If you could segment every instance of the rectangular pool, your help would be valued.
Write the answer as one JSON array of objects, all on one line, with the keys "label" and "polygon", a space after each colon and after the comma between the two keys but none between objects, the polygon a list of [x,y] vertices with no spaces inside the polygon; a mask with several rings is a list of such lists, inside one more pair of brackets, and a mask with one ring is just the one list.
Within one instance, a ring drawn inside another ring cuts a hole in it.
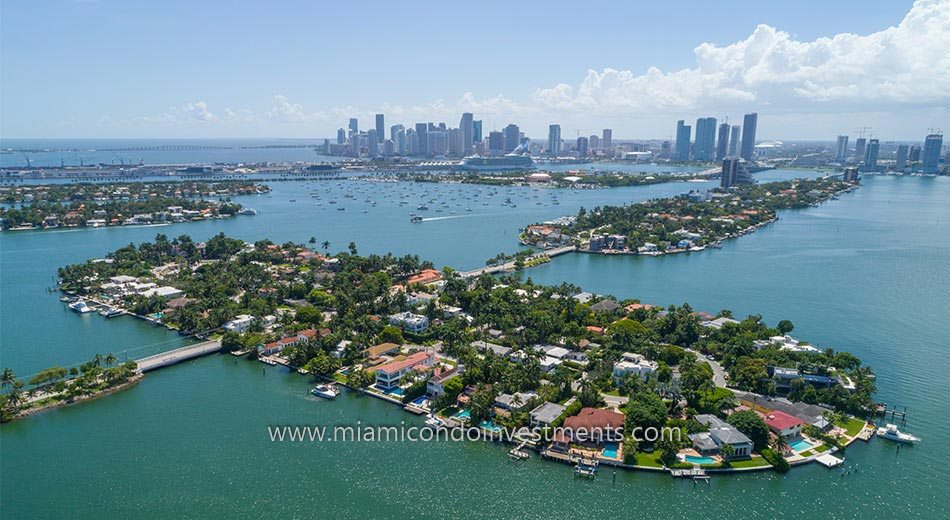
[{"label": "rectangular pool", "polygon": [[602,452],[605,457],[610,458],[616,458],[618,453],[618,443],[609,442],[604,444],[605,446]]},{"label": "rectangular pool", "polygon": [[807,450],[813,447],[813,444],[803,439],[799,439],[788,444],[794,451],[799,452]]}]

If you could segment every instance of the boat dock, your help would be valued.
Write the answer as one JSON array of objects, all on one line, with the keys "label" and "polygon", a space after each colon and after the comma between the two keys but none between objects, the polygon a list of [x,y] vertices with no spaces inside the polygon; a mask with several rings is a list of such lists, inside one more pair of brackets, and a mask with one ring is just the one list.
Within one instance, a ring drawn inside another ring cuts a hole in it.
[{"label": "boat dock", "polygon": [[832,468],[843,464],[844,460],[827,453],[818,456],[814,459],[819,463],[828,468]]},{"label": "boat dock", "polygon": [[220,351],[221,345],[220,340],[212,340],[172,350],[140,359],[136,361],[138,367],[137,372],[144,373],[153,370],[210,354]]},{"label": "boat dock", "polygon": [[516,447],[512,449],[508,452],[509,459],[516,460],[526,460],[531,457],[527,451],[523,450],[527,443],[525,440]]},{"label": "boat dock", "polygon": [[690,468],[688,469],[670,469],[670,473],[672,477],[677,478],[692,478],[696,479],[705,477],[708,478],[706,471],[701,468]]}]

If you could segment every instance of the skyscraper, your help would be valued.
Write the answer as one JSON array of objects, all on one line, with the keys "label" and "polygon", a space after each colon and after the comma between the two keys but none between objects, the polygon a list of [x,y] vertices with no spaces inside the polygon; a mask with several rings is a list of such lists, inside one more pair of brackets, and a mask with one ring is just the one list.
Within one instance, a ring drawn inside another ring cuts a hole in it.
[{"label": "skyscraper", "polygon": [[731,157],[723,160],[722,165],[720,187],[725,189],[729,188],[735,184],[737,179],[740,166],[740,159],[736,157]]},{"label": "skyscraper", "polygon": [[599,136],[595,135],[591,135],[588,139],[588,146],[592,149],[598,148],[600,147]]},{"label": "skyscraper", "polygon": [[561,151],[561,130],[560,126],[556,124],[549,125],[548,145],[547,150],[549,155],[556,157],[560,155]]},{"label": "skyscraper", "polygon": [[755,138],[757,123],[757,113],[744,114],[740,156],[747,161],[751,161],[753,157],[756,137]]},{"label": "skyscraper", "polygon": [[588,138],[582,136],[577,138],[576,143],[576,148],[578,157],[581,158],[588,156]]},{"label": "skyscraper", "polygon": [[452,128],[448,130],[448,147],[449,153],[455,156],[461,156],[465,154],[464,132],[462,128]]},{"label": "skyscraper", "polygon": [[919,162],[921,155],[921,147],[916,145],[911,145],[909,152],[909,162],[912,163]]},{"label": "skyscraper", "polygon": [[728,123],[721,123],[719,126],[716,158],[720,160],[724,159],[727,156],[730,127]]},{"label": "skyscraper", "polygon": [[908,156],[909,147],[906,145],[899,145],[897,150],[895,164],[895,170],[902,170],[906,167]]},{"label": "skyscraper", "polygon": [[686,161],[689,159],[690,145],[691,127],[685,124],[684,120],[679,120],[677,124],[674,153],[674,160],[681,161]]},{"label": "skyscraper", "polygon": [[424,156],[429,156],[428,143],[428,136],[427,138],[429,123],[415,123],[415,132],[418,145],[418,150],[415,152],[419,155]]},{"label": "skyscraper", "polygon": [[504,130],[504,152],[511,152],[520,145],[520,131],[518,126],[514,124],[508,124]]},{"label": "skyscraper", "polygon": [[713,158],[713,154],[715,142],[716,119],[711,117],[697,119],[696,126],[696,134],[694,152],[694,159],[700,161],[708,161]]},{"label": "skyscraper", "polygon": [[729,145],[728,152],[728,156],[736,156],[740,139],[741,126],[737,125],[733,125],[731,128]]},{"label": "skyscraper", "polygon": [[943,141],[942,134],[936,133],[926,136],[922,156],[922,165],[924,173],[936,173],[938,170],[939,162]]},{"label": "skyscraper", "polygon": [[473,143],[481,143],[483,140],[482,120],[473,120]]},{"label": "skyscraper", "polygon": [[459,127],[462,133],[463,155],[469,155],[472,153],[474,140],[474,127],[473,114],[466,112],[462,114]]},{"label": "skyscraper", "polygon": [[498,131],[490,131],[488,139],[488,147],[490,155],[500,155],[504,152],[505,142],[505,133]]},{"label": "skyscraper", "polygon": [[612,129],[603,129],[602,134],[602,145],[604,149],[608,150],[613,147],[612,138]]},{"label": "skyscraper", "polygon": [[[360,136],[358,132],[352,132],[349,137],[350,151],[350,155],[353,157],[359,157],[361,145],[360,140]],[[354,120],[351,120],[351,124]]]},{"label": "skyscraper", "polygon": [[393,141],[394,149],[394,153],[398,155],[405,155],[407,151],[407,144],[406,140],[405,129],[402,124],[392,125],[390,132],[391,140]]},{"label": "skyscraper", "polygon": [[866,169],[876,169],[880,146],[879,139],[870,139],[868,144],[864,163]]},{"label": "skyscraper", "polygon": [[344,129],[340,128],[337,133],[337,143],[338,145],[342,145],[346,143],[346,133]]},{"label": "skyscraper", "polygon": [[367,141],[368,155],[372,158],[377,157],[379,151],[378,149],[379,141],[377,135],[377,130],[374,128],[372,128],[367,131]]},{"label": "skyscraper", "polygon": [[349,121],[349,131],[350,135],[354,134],[359,132],[358,122],[358,118],[350,118]]},{"label": "skyscraper", "polygon": [[866,152],[866,139],[863,137],[861,137],[856,140],[855,145],[855,153],[854,158],[856,163],[860,164],[864,160]]},{"label": "skyscraper", "polygon": [[837,137],[836,162],[843,163],[847,157],[848,142],[849,138],[847,135],[840,135]]},{"label": "skyscraper", "polygon": [[376,132],[377,142],[382,143],[385,139],[385,133],[384,114],[375,114],[375,128]]}]

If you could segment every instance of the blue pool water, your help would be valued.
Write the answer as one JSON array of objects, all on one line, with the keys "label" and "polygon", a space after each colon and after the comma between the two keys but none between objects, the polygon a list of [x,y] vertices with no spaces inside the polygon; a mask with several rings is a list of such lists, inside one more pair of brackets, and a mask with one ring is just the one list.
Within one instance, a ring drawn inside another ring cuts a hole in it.
[{"label": "blue pool water", "polygon": [[706,456],[698,456],[686,455],[685,460],[693,464],[698,464],[702,465],[707,464],[714,464],[718,461],[710,457]]},{"label": "blue pool water", "polygon": [[616,458],[618,453],[618,443],[606,443],[602,453],[605,457],[612,458]]},{"label": "blue pool water", "polygon": [[454,418],[465,419],[469,419],[471,414],[469,409],[465,409],[460,411],[453,415]]},{"label": "blue pool water", "polygon": [[806,450],[812,448],[813,444],[803,439],[799,439],[795,441],[788,444],[794,451],[798,452]]},{"label": "blue pool water", "polygon": [[397,387],[387,391],[385,392],[392,395],[400,396],[404,395],[405,392],[403,388],[399,387]]},{"label": "blue pool water", "polygon": [[495,432],[501,431],[501,427],[497,426],[493,422],[489,420],[485,420],[478,425],[482,428]]},{"label": "blue pool water", "polygon": [[418,405],[423,405],[427,400],[426,396],[421,396],[412,401],[413,404]]}]

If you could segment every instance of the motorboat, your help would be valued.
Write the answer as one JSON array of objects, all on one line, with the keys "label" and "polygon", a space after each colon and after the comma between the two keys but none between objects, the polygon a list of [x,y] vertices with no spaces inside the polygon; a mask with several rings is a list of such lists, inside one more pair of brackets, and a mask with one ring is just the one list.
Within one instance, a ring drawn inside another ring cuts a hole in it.
[{"label": "motorboat", "polygon": [[320,384],[311,390],[311,394],[327,399],[334,399],[340,394],[340,390],[336,386],[332,384]]},{"label": "motorboat", "polygon": [[901,443],[915,443],[921,440],[917,437],[908,433],[902,432],[893,424],[888,424],[884,427],[879,427],[876,432],[878,436],[890,440]]},{"label": "motorboat", "polygon": [[84,300],[80,299],[67,305],[72,310],[81,314],[89,313],[90,312],[94,312],[95,309],[87,304]]}]

